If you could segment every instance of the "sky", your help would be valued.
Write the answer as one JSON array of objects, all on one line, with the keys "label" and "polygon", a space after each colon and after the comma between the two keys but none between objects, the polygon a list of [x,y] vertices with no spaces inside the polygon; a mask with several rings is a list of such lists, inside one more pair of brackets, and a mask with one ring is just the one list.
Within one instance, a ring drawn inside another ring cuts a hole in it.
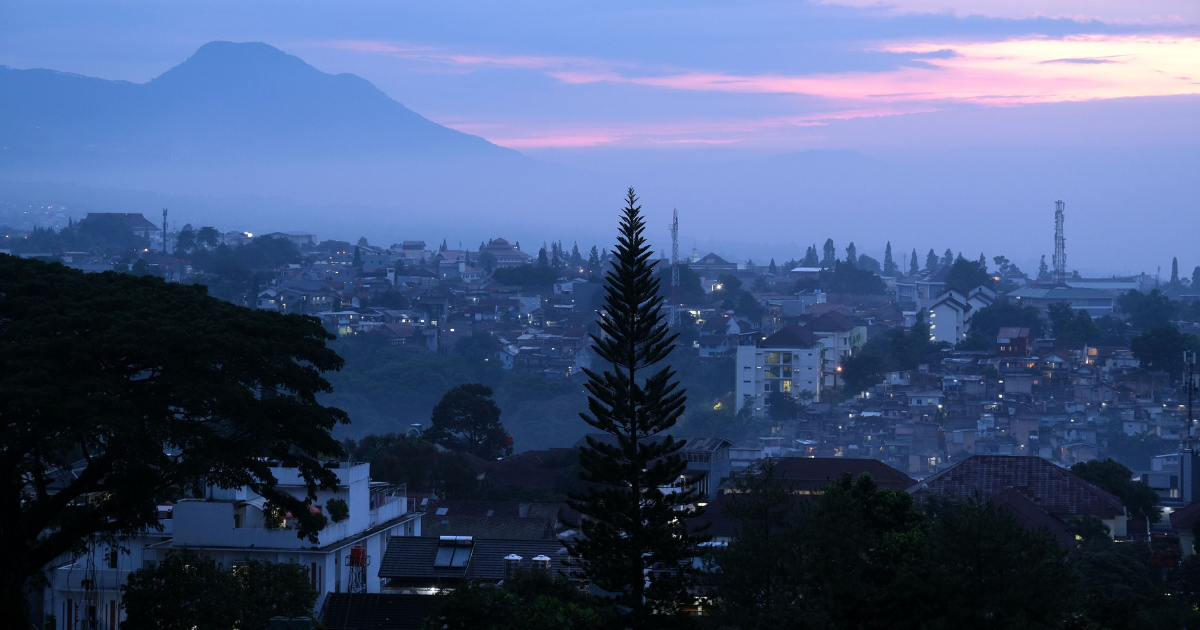
[{"label": "sky", "polygon": [[[892,0],[588,2],[343,0],[336,3],[297,1],[0,1],[0,65],[47,68],[143,83],[178,63],[210,40],[263,41],[301,58],[325,72],[358,74],[426,118],[541,159],[635,179],[661,174],[665,183],[648,191],[660,205],[683,201],[704,206],[680,171],[708,172],[726,163],[745,164],[811,150],[852,151],[894,164],[929,163],[929,169],[912,176],[936,188],[939,177],[956,178],[963,156],[1009,156],[998,172],[1050,150],[1096,162],[1093,173],[1029,183],[1011,200],[1024,210],[1016,218],[1045,214],[1057,195],[1105,209],[1071,227],[1095,245],[1075,258],[1091,273],[1137,271],[1168,264],[1145,237],[1128,263],[1114,264],[1108,252],[1130,233],[1116,227],[1118,219],[1135,217],[1141,231],[1173,225],[1169,249],[1183,255],[1199,227],[1194,176],[1163,182],[1163,167],[1146,165],[1169,155],[1194,165],[1200,152],[1200,10],[1198,0]],[[711,213],[698,218],[698,232],[738,257],[788,241],[764,235],[719,241],[720,221]],[[998,192],[994,186],[954,188],[985,207]],[[898,240],[926,249],[919,232],[900,233],[905,222],[886,218]],[[980,222],[956,227],[974,233],[965,247],[989,245]],[[916,189],[904,208],[945,199]],[[1004,244],[1029,265],[1040,249]],[[880,256],[884,235],[867,234],[872,255]],[[853,228],[869,231],[870,214],[858,213]],[[1187,270],[1200,263],[1200,250],[1180,262]],[[849,226],[837,236],[855,238]],[[1039,177],[1026,168],[1020,179]]]}]

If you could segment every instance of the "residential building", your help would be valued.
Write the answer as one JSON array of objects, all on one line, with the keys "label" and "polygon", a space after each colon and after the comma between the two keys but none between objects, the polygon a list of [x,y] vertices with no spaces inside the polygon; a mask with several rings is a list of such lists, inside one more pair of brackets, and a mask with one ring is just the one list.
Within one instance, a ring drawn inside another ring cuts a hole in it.
[{"label": "residential building", "polygon": [[737,412],[748,404],[753,406],[753,415],[757,418],[763,418],[769,405],[768,400],[771,392],[783,392],[795,395],[807,391],[812,393],[814,402],[819,401],[824,375],[825,345],[808,326],[791,325],[762,340],[755,346],[739,346],[737,350],[736,389]]},{"label": "residential building", "polygon": [[[1067,470],[1039,457],[1029,456],[974,455],[926,478],[907,490],[919,500],[927,496],[942,496],[953,499],[990,501],[1011,490],[1020,496],[1004,498],[1020,504],[1026,513],[1042,513],[1066,525],[1085,516],[1094,516],[1106,525],[1112,537],[1123,540],[1127,535],[1126,512],[1120,498],[1086,481]],[[1044,523],[1048,519],[1042,518],[1033,522]]]},{"label": "residential building", "polygon": [[954,345],[965,339],[968,328],[967,319],[971,307],[966,297],[956,291],[951,290],[941,295],[929,308],[929,314],[930,340],[934,342],[944,342]]},{"label": "residential building", "polygon": [[[149,530],[114,544],[96,542],[80,556],[66,559],[48,572],[50,581],[42,598],[45,615],[55,615],[60,629],[73,630],[89,627],[116,630],[125,617],[120,605],[120,588],[133,570],[153,566],[173,550],[188,549],[206,554],[227,567],[254,560],[276,563],[294,563],[302,567],[318,596],[318,608],[328,593],[349,592],[352,588],[371,593],[381,592],[380,561],[392,537],[421,535],[421,513],[409,513],[405,487],[370,481],[370,464],[333,462],[325,466],[338,477],[335,488],[318,490],[312,509],[328,513],[327,503],[336,498],[346,502],[350,515],[339,522],[330,520],[315,542],[297,536],[295,519],[289,513],[276,520],[267,508],[267,500],[246,487],[232,488],[207,487],[204,498],[184,500],[158,508],[162,532]],[[298,469],[272,465],[279,490],[303,500],[308,489]],[[355,546],[361,546],[368,557],[376,559],[356,574],[346,561]]]},{"label": "residential building", "polygon": [[1023,327],[1002,327],[998,332],[995,351],[998,357],[1025,357],[1030,355],[1033,349],[1033,341],[1030,329]]},{"label": "residential building", "polygon": [[480,255],[488,253],[494,261],[495,268],[504,268],[521,266],[529,263],[531,256],[501,237],[491,240],[479,251]]}]

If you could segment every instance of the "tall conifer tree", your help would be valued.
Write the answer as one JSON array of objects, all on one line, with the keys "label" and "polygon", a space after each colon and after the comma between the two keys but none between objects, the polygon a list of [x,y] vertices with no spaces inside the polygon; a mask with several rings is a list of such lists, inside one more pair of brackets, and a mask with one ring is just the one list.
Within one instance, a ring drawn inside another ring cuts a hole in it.
[{"label": "tall conifer tree", "polygon": [[684,411],[685,396],[670,365],[665,364],[675,341],[662,315],[658,282],[653,276],[652,254],[644,237],[645,224],[633,189],[629,188],[621,221],[615,262],[606,275],[605,311],[598,323],[604,335],[591,335],[596,354],[612,368],[602,374],[587,369],[588,412],[579,414],[593,428],[605,434],[603,440],[588,436],[579,456],[585,480],[595,484],[584,493],[571,496],[570,504],[585,516],[580,526],[584,537],[570,548],[571,555],[596,586],[617,596],[619,603],[630,608],[627,628],[659,627],[682,614],[682,607],[688,602],[695,545],[704,539],[688,530],[682,511],[697,498],[694,490],[666,493],[661,489],[678,483],[687,465],[678,453],[685,443],[663,433],[672,427]]},{"label": "tall conifer tree", "polygon": [[893,256],[892,247],[889,240],[886,246],[884,258],[883,269],[884,274],[887,275],[894,276],[899,275],[899,268],[895,262]]},{"label": "tall conifer tree", "polygon": [[909,275],[916,275],[920,270],[918,263],[917,251],[913,248],[911,255],[909,269]]}]

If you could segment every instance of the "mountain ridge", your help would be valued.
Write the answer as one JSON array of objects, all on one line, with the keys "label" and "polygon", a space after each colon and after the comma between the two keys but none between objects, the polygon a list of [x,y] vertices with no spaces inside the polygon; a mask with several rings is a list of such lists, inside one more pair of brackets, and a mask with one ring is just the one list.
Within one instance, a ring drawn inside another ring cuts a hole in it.
[{"label": "mountain ridge", "polygon": [[181,63],[143,84],[115,81],[44,69],[19,70],[0,67],[0,91],[10,95],[0,106],[0,145],[46,157],[49,166],[65,155],[75,162],[84,155],[152,163],[157,160],[267,159],[289,161],[314,151],[327,158],[363,157],[394,159],[451,157],[515,159],[520,153],[427,120],[356,75],[323,73],[299,58],[263,43],[209,42]]}]

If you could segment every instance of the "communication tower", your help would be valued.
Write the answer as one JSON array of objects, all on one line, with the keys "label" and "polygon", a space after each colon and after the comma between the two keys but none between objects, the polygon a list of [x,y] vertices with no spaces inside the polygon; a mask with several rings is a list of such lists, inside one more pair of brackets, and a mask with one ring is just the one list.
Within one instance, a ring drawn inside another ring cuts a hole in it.
[{"label": "communication tower", "polygon": [[167,219],[168,215],[168,209],[164,207],[162,211],[163,219],[162,235],[163,243],[163,252],[164,254],[168,253],[168,223]]},{"label": "communication tower", "polygon": [[1064,224],[1065,204],[1061,199],[1056,201],[1055,222],[1055,249],[1053,257],[1053,279],[1056,284],[1064,284],[1066,280],[1066,260],[1065,247]]},{"label": "communication tower", "polygon": [[671,265],[672,273],[671,296],[671,306],[674,307],[678,305],[678,290],[680,283],[678,262],[678,212],[676,208],[673,212],[673,219],[671,228],[672,244],[672,252]]}]

